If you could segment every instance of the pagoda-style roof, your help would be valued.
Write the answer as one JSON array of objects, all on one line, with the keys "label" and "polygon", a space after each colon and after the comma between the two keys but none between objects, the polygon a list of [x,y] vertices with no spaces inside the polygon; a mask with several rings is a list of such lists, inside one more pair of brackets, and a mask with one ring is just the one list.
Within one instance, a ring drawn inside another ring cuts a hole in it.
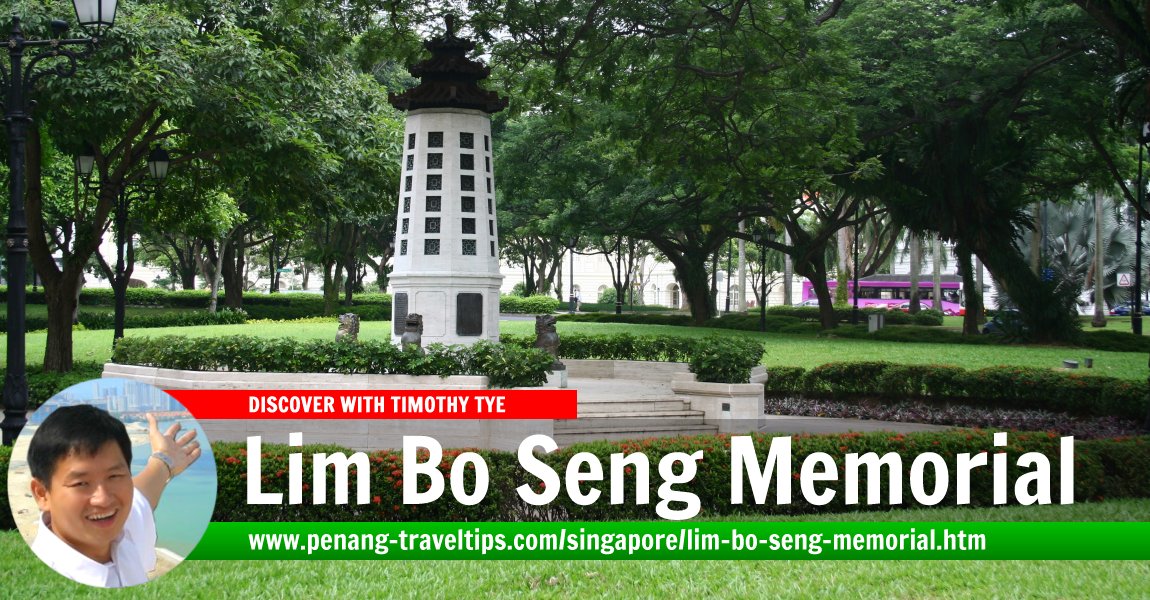
[{"label": "pagoda-style roof", "polygon": [[432,57],[408,68],[412,75],[421,79],[421,84],[400,94],[389,94],[389,102],[398,109],[407,111],[428,108],[453,108],[476,109],[489,113],[499,112],[508,106],[508,98],[481,88],[478,82],[490,76],[490,69],[480,62],[469,59],[466,55],[476,48],[473,41],[455,36],[454,17],[449,15],[446,20],[448,29],[443,37],[433,38],[424,43],[424,47],[431,52]]}]

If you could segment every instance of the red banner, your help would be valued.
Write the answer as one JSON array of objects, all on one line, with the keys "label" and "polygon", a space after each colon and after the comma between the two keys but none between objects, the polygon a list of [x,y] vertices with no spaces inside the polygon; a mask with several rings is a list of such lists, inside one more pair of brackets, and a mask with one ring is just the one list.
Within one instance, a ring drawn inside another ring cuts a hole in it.
[{"label": "red banner", "polygon": [[577,419],[577,390],[542,390],[166,390],[198,419],[460,419]]}]

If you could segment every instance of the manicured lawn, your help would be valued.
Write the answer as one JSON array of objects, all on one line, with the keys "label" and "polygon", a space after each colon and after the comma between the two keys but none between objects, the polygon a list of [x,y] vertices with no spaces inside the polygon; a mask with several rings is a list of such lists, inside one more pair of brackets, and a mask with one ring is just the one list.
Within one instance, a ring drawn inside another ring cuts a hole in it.
[{"label": "manicured lawn", "polygon": [[[860,360],[882,360],[906,364],[949,364],[972,368],[1001,365],[1060,368],[1062,359],[1094,358],[1095,369],[1079,372],[1141,380],[1147,377],[1147,356],[1141,353],[1125,353],[1050,346],[929,344],[831,338],[699,328],[647,325],[559,322],[558,329],[560,336],[565,332],[644,335],[717,336],[742,336],[762,339],[767,350],[763,363],[768,366],[813,366],[837,361]],[[317,323],[262,323],[184,328],[129,329],[127,336],[172,334],[190,336],[249,335],[306,339],[334,339],[336,325],[333,321]],[[74,359],[103,362],[111,356],[112,330],[101,331],[79,331],[74,333]],[[362,339],[386,339],[390,334],[390,322],[362,323],[360,335]],[[46,334],[42,332],[28,334],[28,356],[32,362],[43,356]],[[501,321],[501,332],[506,333],[534,335],[534,321]]]},{"label": "manicured lawn", "polygon": [[[795,598],[1145,598],[1150,565],[1143,561],[811,561],[603,561],[240,561],[234,562],[188,561],[153,583],[117,592],[117,596],[137,598],[367,598],[427,598],[527,597],[536,598],[692,598],[696,597]],[[835,516],[834,520],[873,522],[893,520],[969,521],[1014,520],[1145,520],[1150,517],[1150,500],[1060,506],[866,513]],[[5,590],[20,589],[20,596],[39,598],[106,597],[110,593],[66,581],[38,561],[16,532],[0,532],[0,555],[4,556],[0,582]]]}]

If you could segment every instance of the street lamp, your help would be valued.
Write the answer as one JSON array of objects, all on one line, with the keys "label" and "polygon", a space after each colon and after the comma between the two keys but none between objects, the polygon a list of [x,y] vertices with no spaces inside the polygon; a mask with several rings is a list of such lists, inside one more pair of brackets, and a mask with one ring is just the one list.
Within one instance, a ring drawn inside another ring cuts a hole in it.
[{"label": "street lamp", "polygon": [[1145,207],[1145,182],[1143,178],[1143,162],[1144,146],[1150,139],[1150,123],[1143,123],[1139,136],[1138,143],[1139,148],[1137,209],[1135,213],[1136,226],[1135,279],[1134,284],[1135,290],[1133,306],[1131,312],[1131,318],[1132,334],[1142,336],[1142,230],[1142,211]]},{"label": "street lamp", "polygon": [[[77,61],[91,51],[100,35],[114,23],[117,0],[73,0],[78,23],[93,35],[89,38],[64,38],[68,25],[65,21],[55,20],[51,23],[52,39],[30,40],[25,38],[19,17],[12,16],[11,28],[6,44],[9,56],[9,66],[0,65],[0,83],[5,91],[4,116],[9,142],[10,202],[6,244],[9,275],[7,305],[7,370],[3,390],[4,419],[0,424],[3,444],[11,445],[26,422],[28,395],[25,358],[25,308],[26,260],[28,252],[27,222],[24,208],[26,140],[32,119],[26,94],[40,78],[50,75],[69,76],[76,71]],[[63,47],[70,45],[85,45],[88,49],[78,53]],[[23,62],[27,51],[28,62]]]},{"label": "street lamp", "polygon": [[766,297],[765,248],[766,236],[756,231],[753,235],[753,240],[759,246],[760,272],[760,297],[759,299],[760,311],[759,332],[765,332],[766,328],[765,313]]},{"label": "street lamp", "polygon": [[854,258],[852,267],[853,283],[853,304],[851,321],[853,325],[857,325],[859,321],[859,224],[857,218],[854,229],[853,251]]},{"label": "street lamp", "polygon": [[577,302],[574,286],[574,256],[575,248],[578,242],[578,238],[573,237],[568,240],[569,260],[569,313],[573,314],[576,312]]},{"label": "street lamp", "polygon": [[[114,207],[115,241],[117,252],[117,261],[111,282],[114,293],[114,331],[113,344],[124,336],[126,305],[126,291],[130,281],[125,258],[126,246],[130,240],[128,232],[128,212],[133,199],[141,199],[158,190],[167,175],[170,162],[170,155],[163,147],[155,146],[149,153],[146,160],[149,182],[136,182],[122,185],[116,194]],[[95,159],[95,150],[89,144],[75,160],[78,175],[87,181],[91,176]],[[99,188],[101,183],[86,185],[93,189]]]},{"label": "street lamp", "polygon": [[726,291],[725,314],[729,314],[731,305],[730,283],[732,252],[733,254],[733,238],[728,240],[728,252],[726,270]]}]

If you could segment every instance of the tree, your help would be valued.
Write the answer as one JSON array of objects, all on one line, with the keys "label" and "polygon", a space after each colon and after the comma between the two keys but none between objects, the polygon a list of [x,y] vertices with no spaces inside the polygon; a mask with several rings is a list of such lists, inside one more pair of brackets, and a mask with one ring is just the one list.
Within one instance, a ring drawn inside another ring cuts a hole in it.
[{"label": "tree", "polygon": [[1097,43],[1093,26],[1058,5],[1035,3],[1027,13],[1007,17],[986,3],[890,0],[854,6],[834,25],[858,48],[864,74],[854,103],[868,148],[860,157],[880,159],[885,177],[874,181],[839,181],[883,199],[897,220],[919,233],[933,232],[952,242],[968,298],[965,332],[976,333],[981,301],[974,279],[972,259],[977,254],[1019,307],[1035,338],[1068,339],[1076,334],[1077,320],[1066,297],[1057,295],[1057,286],[1031,273],[1014,243],[1020,231],[1033,226],[1022,207],[1035,199],[1067,194],[1091,169],[1068,169],[1060,176],[1044,164],[1068,158],[1053,155],[1062,135],[1075,136],[1081,129],[1072,125],[1082,113],[1080,98],[1096,91],[1097,72],[1110,68],[1086,50]]}]

